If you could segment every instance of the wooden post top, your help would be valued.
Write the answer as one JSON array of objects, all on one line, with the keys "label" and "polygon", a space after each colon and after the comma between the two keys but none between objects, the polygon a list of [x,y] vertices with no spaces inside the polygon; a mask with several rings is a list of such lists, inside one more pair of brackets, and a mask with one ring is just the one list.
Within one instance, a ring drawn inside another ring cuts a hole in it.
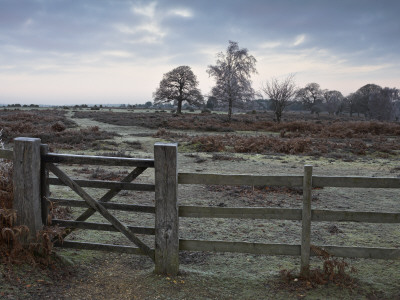
[{"label": "wooden post top", "polygon": [[40,143],[41,139],[40,138],[36,138],[24,137],[18,137],[14,138],[14,141],[20,141],[33,142],[37,142],[39,141]]},{"label": "wooden post top", "polygon": [[168,143],[158,142],[153,145],[156,147],[177,147],[177,143]]}]

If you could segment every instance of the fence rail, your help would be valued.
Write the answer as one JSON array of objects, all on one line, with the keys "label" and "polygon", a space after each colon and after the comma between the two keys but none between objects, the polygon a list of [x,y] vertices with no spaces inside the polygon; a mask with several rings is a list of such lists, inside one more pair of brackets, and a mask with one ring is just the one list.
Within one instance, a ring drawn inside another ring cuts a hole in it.
[{"label": "fence rail", "polygon": [[[301,245],[281,244],[272,244],[241,242],[212,241],[200,240],[188,240],[180,239],[180,250],[195,251],[225,252],[238,253],[260,254],[271,255],[276,255],[301,256]],[[390,259],[400,259],[400,249],[394,248],[382,248],[360,247],[351,247],[331,246],[325,245],[327,246],[320,246],[332,255],[337,257],[352,258]],[[316,256],[316,254],[311,251],[310,256]]]},{"label": "fence rail", "polygon": [[[278,208],[248,207],[215,207],[193,206],[179,206],[179,217],[204,218],[223,218],[246,219],[268,219],[289,220],[302,221],[302,209]],[[312,208],[311,213],[311,221],[323,221],[352,222],[379,223],[400,223],[400,213],[387,213],[352,211],[317,210]]]},{"label": "fence rail", "polygon": [[[260,186],[275,186],[298,187],[303,187],[303,176],[288,175],[272,176],[244,175],[246,174],[234,175],[228,174],[182,173],[178,173],[178,184],[227,185],[237,185]],[[377,177],[333,176],[318,176],[312,175],[312,187],[316,188],[329,187],[367,188],[400,188],[400,178],[388,177]]]}]

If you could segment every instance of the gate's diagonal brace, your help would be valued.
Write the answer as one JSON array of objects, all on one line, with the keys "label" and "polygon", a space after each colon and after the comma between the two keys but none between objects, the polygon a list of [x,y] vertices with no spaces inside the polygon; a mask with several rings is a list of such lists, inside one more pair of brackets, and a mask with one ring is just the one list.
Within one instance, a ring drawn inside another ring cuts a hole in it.
[{"label": "gate's diagonal brace", "polygon": [[62,182],[68,186],[73,190],[88,203],[91,208],[97,211],[113,225],[117,229],[122,233],[132,242],[137,246],[147,255],[154,261],[154,251],[152,250],[132,233],[127,227],[111,214],[108,211],[108,210],[97,201],[95,200],[61,170],[52,163],[48,163],[47,168],[59,178]]},{"label": "gate's diagonal brace", "polygon": [[[145,167],[137,167],[129,174],[124,178],[120,181],[129,183],[135,179],[144,172],[147,168]],[[110,190],[107,193],[97,201],[102,202],[107,202],[111,200],[114,196],[118,194],[121,190],[120,188],[114,188]],[[75,221],[85,221],[97,211],[91,208],[89,208],[81,214]],[[62,235],[63,239],[66,237],[76,229],[74,228],[67,228],[66,232]]]},{"label": "gate's diagonal brace", "polygon": [[[124,178],[120,181],[123,182],[129,183],[135,179],[147,169],[146,167],[138,167],[129,174]],[[105,195],[98,200],[100,202],[107,202],[109,201],[121,191],[121,189],[119,188],[114,188],[110,190],[105,194]],[[86,220],[96,212],[91,208],[89,208],[79,216],[76,220],[77,221],[84,221]]]}]

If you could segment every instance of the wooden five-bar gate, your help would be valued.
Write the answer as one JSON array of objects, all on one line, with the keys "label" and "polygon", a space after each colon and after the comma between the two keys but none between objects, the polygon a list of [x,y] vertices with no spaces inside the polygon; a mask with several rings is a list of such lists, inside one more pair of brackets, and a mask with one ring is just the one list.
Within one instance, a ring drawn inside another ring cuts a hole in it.
[{"label": "wooden five-bar gate", "polygon": [[[57,246],[80,249],[101,250],[146,255],[154,261],[156,272],[162,274],[177,274],[179,267],[179,250],[198,251],[237,252],[256,254],[301,256],[301,274],[306,275],[309,271],[309,260],[312,255],[310,240],[311,234],[311,222],[325,221],[383,223],[400,223],[400,212],[385,213],[371,212],[321,210],[311,209],[312,187],[400,188],[400,178],[343,177],[329,176],[312,176],[312,166],[304,166],[304,176],[271,176],[177,173],[177,145],[156,143],[154,147],[154,159],[140,159],[60,154],[49,153],[47,146],[40,144],[40,139],[24,138],[15,138],[13,152],[0,149],[0,157],[14,159],[14,207],[17,211],[20,222],[28,226],[33,236],[48,220],[48,201],[73,207],[88,207],[75,221],[63,220],[52,220],[52,223],[67,228],[65,237],[76,229],[85,229],[111,231],[119,231],[137,247],[78,242],[65,240]],[[195,240],[187,240],[179,239],[179,217],[299,220],[302,224],[301,245]],[[252,207],[241,208],[225,207],[186,206],[178,205],[178,184],[196,184],[303,187],[303,209]],[[135,167],[121,182],[72,179],[59,168],[58,164],[84,164]],[[318,245],[334,256],[385,259],[400,259],[400,248],[349,247]],[[147,206],[130,204],[110,203],[110,200],[122,190],[147,191],[155,191],[155,206]],[[155,228],[127,226],[116,218],[109,210],[116,210],[149,213],[155,214]],[[84,200],[79,200],[52,198],[49,192],[49,185],[64,185],[69,187]],[[155,184],[131,183],[148,168],[155,168]],[[96,200],[85,191],[83,187],[109,189],[100,199]],[[110,224],[96,223],[85,221],[95,212],[100,213]],[[137,234],[155,235],[154,248],[146,244],[138,238]],[[49,172],[53,173],[56,177],[49,177]]]}]

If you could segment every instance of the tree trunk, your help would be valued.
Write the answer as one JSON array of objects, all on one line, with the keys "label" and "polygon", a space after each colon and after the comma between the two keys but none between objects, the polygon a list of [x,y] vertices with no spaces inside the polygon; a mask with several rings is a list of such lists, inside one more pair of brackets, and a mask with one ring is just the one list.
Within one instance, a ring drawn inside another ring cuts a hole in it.
[{"label": "tree trunk", "polygon": [[276,118],[277,123],[280,123],[281,119],[281,117],[282,113],[278,110],[275,112]]},{"label": "tree trunk", "polygon": [[182,107],[182,100],[178,100],[177,103],[178,101],[177,105],[178,103],[177,110],[177,114],[181,114],[182,112],[181,113]]},{"label": "tree trunk", "polygon": [[228,121],[230,122],[232,117],[232,113],[233,101],[232,99],[229,99],[229,103],[228,114]]}]

